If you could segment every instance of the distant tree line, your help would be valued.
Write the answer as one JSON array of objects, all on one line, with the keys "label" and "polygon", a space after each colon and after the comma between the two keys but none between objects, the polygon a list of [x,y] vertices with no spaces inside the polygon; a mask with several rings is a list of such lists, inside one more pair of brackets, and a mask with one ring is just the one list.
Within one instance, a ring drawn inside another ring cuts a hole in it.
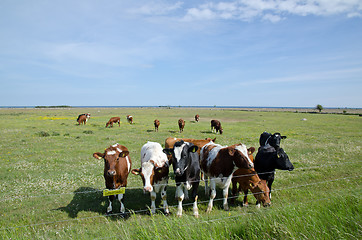
[{"label": "distant tree line", "polygon": [[35,106],[35,108],[71,108],[71,106],[65,105],[60,105],[56,106]]}]

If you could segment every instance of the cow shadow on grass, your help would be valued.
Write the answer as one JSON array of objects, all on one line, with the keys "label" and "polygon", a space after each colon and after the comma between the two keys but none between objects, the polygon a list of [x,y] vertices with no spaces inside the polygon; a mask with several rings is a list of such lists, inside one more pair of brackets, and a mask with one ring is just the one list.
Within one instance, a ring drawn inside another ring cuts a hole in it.
[{"label": "cow shadow on grass", "polygon": [[[66,212],[70,218],[77,218],[79,213],[84,212],[93,212],[105,216],[109,216],[111,220],[116,220],[120,218],[127,219],[131,214],[144,215],[150,215],[150,206],[151,202],[149,193],[144,194],[142,188],[136,189],[135,188],[127,189],[123,199],[127,214],[125,215],[120,214],[120,203],[115,200],[112,205],[114,214],[108,215],[106,213],[109,202],[108,197],[104,197],[102,191],[89,187],[81,187],[74,191],[73,198],[68,205],[53,210],[57,210]],[[168,204],[171,208],[170,211],[172,216],[176,210],[172,208],[177,206],[177,201],[175,198],[176,187],[171,177],[171,181],[167,187],[167,200]],[[156,202],[157,214],[163,214],[163,204],[159,193],[158,192]],[[192,204],[186,204],[192,202],[191,199],[184,201],[184,210],[188,211],[192,211]],[[199,186],[198,192],[201,199],[205,199],[204,188]]]}]

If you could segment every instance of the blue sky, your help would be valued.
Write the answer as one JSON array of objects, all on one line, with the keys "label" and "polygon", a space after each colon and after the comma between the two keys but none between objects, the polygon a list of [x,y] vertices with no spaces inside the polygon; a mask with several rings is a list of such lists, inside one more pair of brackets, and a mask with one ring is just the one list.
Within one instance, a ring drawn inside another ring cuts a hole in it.
[{"label": "blue sky", "polygon": [[141,105],[226,106],[311,107],[320,104],[324,107],[362,107],[362,0],[273,0],[203,1],[187,0],[183,1],[141,0],[134,1],[58,0],[47,1],[39,0],[25,1],[2,0],[0,4],[0,106],[70,105],[75,106],[137,106]]}]

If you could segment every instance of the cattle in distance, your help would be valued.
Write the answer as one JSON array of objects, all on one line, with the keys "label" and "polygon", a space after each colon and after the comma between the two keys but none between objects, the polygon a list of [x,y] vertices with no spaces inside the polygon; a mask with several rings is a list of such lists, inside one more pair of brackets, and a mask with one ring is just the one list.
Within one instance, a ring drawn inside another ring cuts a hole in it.
[{"label": "cattle in distance", "polygon": [[88,121],[90,117],[90,113],[86,113],[84,114],[80,114],[77,119],[78,125],[82,125],[81,124],[85,125],[87,121]]},{"label": "cattle in distance", "polygon": [[[131,169],[131,160],[128,149],[124,146],[117,143],[105,149],[104,153],[96,152],[92,155],[97,159],[104,159],[104,172],[103,174],[105,181],[106,188],[109,190],[113,190],[122,188],[127,186],[127,179]],[[112,203],[114,199],[118,199],[121,205],[120,210],[121,213],[125,213],[125,208],[123,202],[123,194],[119,194],[115,195],[109,195],[109,205],[107,208],[107,214],[111,214],[113,210]]]},{"label": "cattle in distance", "polygon": [[214,130],[216,134],[218,131],[221,135],[223,132],[223,127],[222,129],[220,121],[216,120],[211,120],[211,131],[214,132]]},{"label": "cattle in distance", "polygon": [[114,122],[115,123],[118,123],[119,127],[120,125],[120,117],[112,117],[112,119],[111,117],[107,123],[106,122],[106,127],[111,126],[109,127],[113,127]]},{"label": "cattle in distance", "polygon": [[158,129],[160,125],[160,121],[157,119],[154,120],[155,133],[157,131],[158,133]]},{"label": "cattle in distance", "polygon": [[161,192],[161,197],[163,201],[163,208],[165,214],[169,214],[169,209],[168,209],[166,189],[167,189],[169,168],[169,162],[167,157],[163,150],[162,146],[158,143],[154,142],[148,142],[142,146],[141,151],[141,168],[137,169],[133,169],[131,172],[136,175],[140,175],[142,179],[143,183],[143,189],[144,193],[150,193],[151,203],[151,212],[153,215],[156,211],[156,206],[155,204],[157,193]]},{"label": "cattle in distance", "polygon": [[196,114],[195,117],[195,121],[198,122],[199,122],[200,118],[199,114]]},{"label": "cattle in distance", "polygon": [[179,131],[180,133],[183,132],[185,124],[185,122],[182,118],[178,120]]},{"label": "cattle in distance", "polygon": [[126,116],[128,123],[133,124],[133,116],[129,115],[127,115],[127,118]]}]

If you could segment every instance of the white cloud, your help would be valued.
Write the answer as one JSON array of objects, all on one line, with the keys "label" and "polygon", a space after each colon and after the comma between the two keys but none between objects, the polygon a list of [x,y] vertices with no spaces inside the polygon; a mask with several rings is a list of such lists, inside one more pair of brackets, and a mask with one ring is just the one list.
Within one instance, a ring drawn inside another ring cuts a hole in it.
[{"label": "white cloud", "polygon": [[304,16],[308,15],[327,16],[339,14],[345,15],[348,17],[362,17],[362,1],[358,0],[238,0],[240,1],[224,2],[212,2],[188,9],[184,18],[185,21],[199,20],[222,19],[232,19],[246,21],[250,21],[259,18],[263,20],[267,20],[273,22],[277,22],[285,18],[284,15],[293,15]]}]

